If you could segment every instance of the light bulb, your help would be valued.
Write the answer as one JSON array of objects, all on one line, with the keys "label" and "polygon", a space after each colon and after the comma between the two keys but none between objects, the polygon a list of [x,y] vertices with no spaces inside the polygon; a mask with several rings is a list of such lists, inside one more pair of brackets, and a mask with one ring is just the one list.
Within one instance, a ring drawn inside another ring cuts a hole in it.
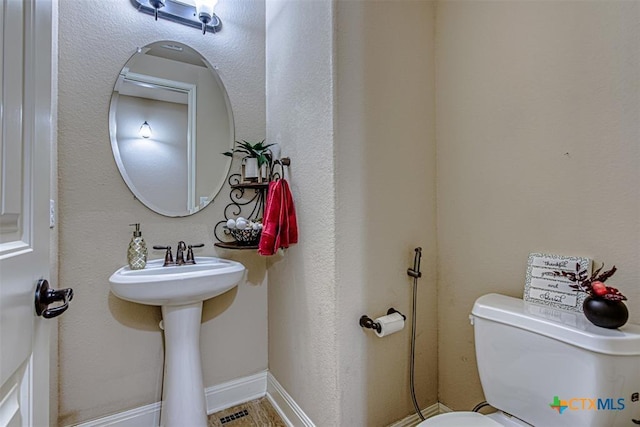
[{"label": "light bulb", "polygon": [[141,137],[146,139],[151,137],[152,133],[151,127],[150,126],[146,120],[141,126],[139,132],[139,134]]},{"label": "light bulb", "polygon": [[158,16],[158,10],[163,7],[165,6],[165,0],[149,0],[149,4],[154,8],[154,13],[155,19],[157,22]]},{"label": "light bulb", "polygon": [[195,0],[196,6],[196,13],[198,18],[202,23],[203,34],[207,33],[206,32],[206,25],[212,20],[214,12],[214,8],[217,3],[217,0]]}]

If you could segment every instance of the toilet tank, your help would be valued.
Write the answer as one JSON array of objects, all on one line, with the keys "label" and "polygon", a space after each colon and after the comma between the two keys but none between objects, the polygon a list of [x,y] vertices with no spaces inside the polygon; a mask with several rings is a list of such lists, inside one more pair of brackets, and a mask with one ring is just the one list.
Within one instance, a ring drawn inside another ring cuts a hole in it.
[{"label": "toilet tank", "polygon": [[600,328],[592,324],[580,313],[568,312],[528,303],[520,299],[494,294],[481,296],[475,303],[470,318],[474,326],[476,356],[481,382],[486,399],[491,405],[536,427],[569,426],[592,427],[613,426],[631,426],[640,423],[640,326],[628,324],[615,330]]}]

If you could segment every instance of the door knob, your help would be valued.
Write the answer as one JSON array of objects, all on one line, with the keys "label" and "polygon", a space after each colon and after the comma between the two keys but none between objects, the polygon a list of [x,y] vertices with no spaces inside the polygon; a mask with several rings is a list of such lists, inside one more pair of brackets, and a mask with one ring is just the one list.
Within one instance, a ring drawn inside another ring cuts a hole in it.
[{"label": "door knob", "polygon": [[[47,280],[42,279],[38,282],[35,294],[35,306],[36,314],[45,318],[52,318],[58,316],[68,309],[69,302],[73,297],[73,290],[69,288],[58,290],[51,289]],[[51,303],[62,301],[62,305],[57,306],[49,309],[48,307]]]}]

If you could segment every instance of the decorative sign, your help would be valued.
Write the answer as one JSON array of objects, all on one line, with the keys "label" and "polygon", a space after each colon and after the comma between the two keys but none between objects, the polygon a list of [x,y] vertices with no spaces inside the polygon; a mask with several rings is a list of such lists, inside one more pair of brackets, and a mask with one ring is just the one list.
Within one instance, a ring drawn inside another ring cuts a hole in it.
[{"label": "decorative sign", "polygon": [[587,274],[591,275],[591,260],[583,257],[571,257],[547,254],[531,253],[529,256],[523,300],[570,311],[582,312],[582,304],[586,296],[584,292],[577,292],[568,285],[575,284],[563,276],[556,275],[555,271],[565,271],[576,272],[576,264],[580,264],[580,270],[587,269]]}]

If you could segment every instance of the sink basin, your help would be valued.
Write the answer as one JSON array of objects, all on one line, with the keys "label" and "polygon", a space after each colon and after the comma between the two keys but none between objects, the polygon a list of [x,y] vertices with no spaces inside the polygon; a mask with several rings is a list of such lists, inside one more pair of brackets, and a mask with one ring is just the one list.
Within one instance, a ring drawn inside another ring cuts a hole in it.
[{"label": "sink basin", "polygon": [[195,257],[196,264],[163,267],[164,260],[160,259],[149,261],[143,270],[132,270],[127,266],[120,268],[109,279],[112,292],[122,299],[142,304],[162,306],[163,327],[165,339],[165,367],[163,379],[163,395],[160,425],[166,427],[207,427],[206,399],[204,391],[199,340],[203,301],[221,294],[235,287],[242,278],[246,267],[237,262],[213,257]]},{"label": "sink basin", "polygon": [[163,267],[164,259],[149,260],[145,269],[139,270],[132,270],[127,266],[120,268],[109,279],[112,292],[117,296],[122,299],[142,304],[162,306],[171,305],[183,305],[203,301],[221,294],[236,286],[243,276],[245,269],[242,264],[234,261],[211,257],[195,257],[196,264]]}]

